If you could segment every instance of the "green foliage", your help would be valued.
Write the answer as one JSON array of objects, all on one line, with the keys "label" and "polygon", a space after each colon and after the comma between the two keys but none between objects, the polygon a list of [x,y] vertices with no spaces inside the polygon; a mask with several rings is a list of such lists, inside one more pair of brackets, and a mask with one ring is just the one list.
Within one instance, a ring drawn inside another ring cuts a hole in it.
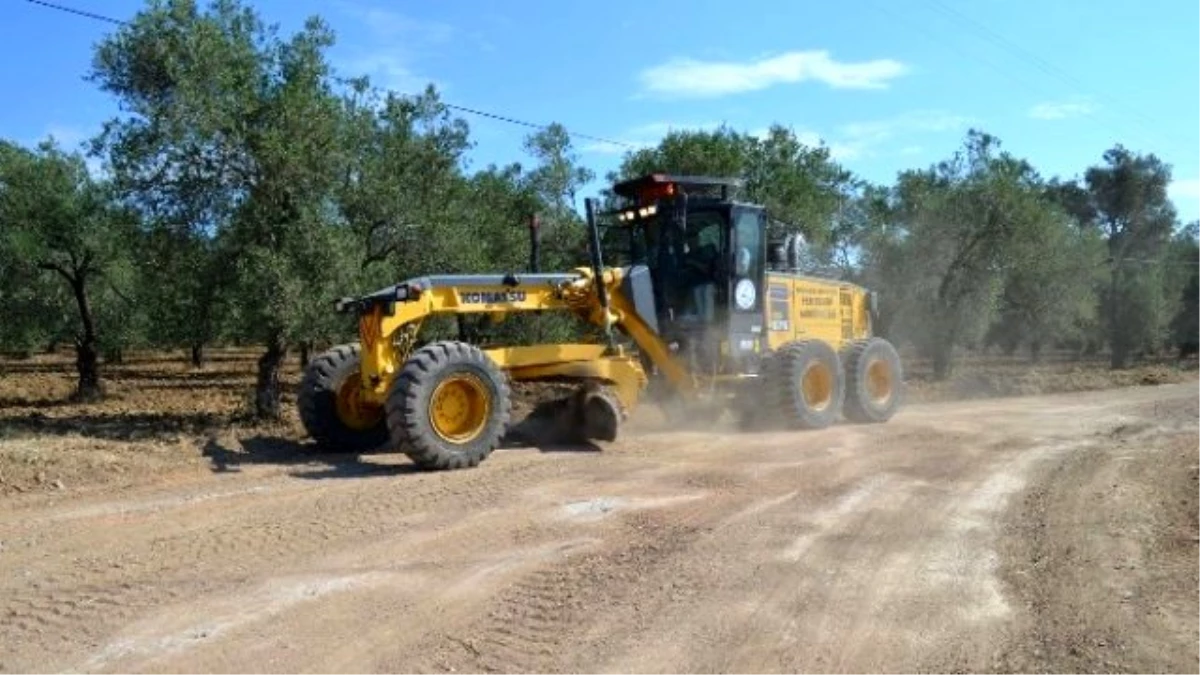
[{"label": "green foliage", "polygon": [[[1016,302],[1044,298],[1041,284],[1054,275],[1052,266],[1038,265],[1031,253],[1037,250],[1038,237],[1047,237],[1056,223],[1046,215],[1038,176],[1027,163],[999,150],[997,138],[972,130],[959,153],[927,170],[902,172],[891,194],[887,227],[871,236],[878,251],[872,261],[880,267],[872,276],[887,292],[884,297],[889,332],[907,337],[932,361],[938,378],[950,375],[956,349],[978,342],[994,315],[1010,271],[1017,270],[1011,286]],[[1037,305],[1024,309],[1027,315],[1045,321],[1051,311]]]},{"label": "green foliage", "polygon": [[553,124],[545,129],[526,138],[524,148],[538,165],[527,176],[526,182],[528,186],[553,216],[560,219],[569,218],[569,213],[576,205],[576,195],[582,187],[593,180],[594,174],[591,170],[580,165],[577,155],[572,152],[572,145],[568,133],[562,125]]},{"label": "green foliage", "polygon": [[432,87],[413,99],[390,94],[380,97],[365,80],[358,80],[344,100],[340,137],[343,148],[334,195],[342,223],[351,230],[364,249],[358,266],[376,273],[369,277],[382,285],[397,276],[428,272],[464,262],[454,259],[464,248],[449,245],[452,235],[465,235],[469,220],[451,212],[455,201],[464,197],[467,186],[459,179],[462,156],[469,147],[466,124],[450,117]]},{"label": "green foliage", "polygon": [[77,320],[73,311],[73,300],[69,288],[59,279],[26,265],[5,247],[0,247],[0,314],[4,319],[0,324],[0,351],[27,357],[53,344],[70,340]]},{"label": "green foliage", "polygon": [[1095,215],[1093,225],[1105,235],[1108,251],[1109,280],[1100,295],[1113,368],[1124,368],[1135,354],[1156,352],[1165,336],[1168,315],[1162,295],[1163,282],[1162,255],[1177,221],[1176,212],[1166,193],[1171,181],[1171,168],[1153,155],[1137,155],[1119,145],[1104,153],[1104,164],[1090,167],[1083,178],[1088,197],[1086,211]]},{"label": "green foliage", "polygon": [[1170,345],[1184,353],[1197,351],[1200,340],[1200,298],[1197,293],[1200,280],[1200,222],[1194,221],[1176,233],[1169,244],[1165,262],[1163,291],[1165,303],[1172,316],[1169,326]]},{"label": "green foliage", "polygon": [[[135,324],[129,306],[121,306],[122,296],[137,284],[130,257],[137,220],[113,203],[108,187],[91,179],[82,156],[64,152],[51,142],[44,142],[34,151],[0,140],[0,260],[4,265],[0,298],[28,323],[3,331],[18,350],[28,349],[32,340],[57,338],[65,327],[59,317],[73,316],[71,323],[79,370],[78,397],[95,398],[102,394],[98,362],[98,348],[120,339],[117,332]],[[51,279],[58,289],[50,292]]]},{"label": "green foliage", "polygon": [[[289,342],[312,339],[327,326],[313,322],[317,305],[327,309],[338,289],[348,285],[357,256],[350,234],[341,232],[335,193],[351,162],[342,154],[360,147],[347,144],[343,101],[336,95],[325,53],[334,37],[320,19],[311,17],[297,33],[284,40],[262,24],[253,11],[232,0],[216,2],[203,14],[189,0],[166,0],[153,3],[98,48],[92,78],[121,101],[129,116],[108,124],[99,146],[108,148],[119,183],[131,200],[156,218],[157,227],[212,236],[231,276],[223,290],[236,300],[228,316],[238,334],[267,344],[269,357],[261,361],[257,413],[271,418],[278,414],[278,361]],[[200,319],[211,314],[216,297],[200,285],[187,294]],[[211,339],[211,330],[193,340]]]},{"label": "green foliage", "polygon": [[773,225],[769,235],[780,238],[788,232],[800,232],[813,244],[823,249],[827,260],[830,255],[829,249],[834,243],[837,217],[857,185],[852,175],[833,161],[827,148],[805,146],[792,131],[780,125],[772,125],[764,139],[738,132],[724,126],[713,131],[676,131],[669,134],[655,147],[638,150],[627,155],[612,180],[623,180],[651,173],[663,173],[741,178],[745,185],[741,199],[763,204],[777,224]]},{"label": "green foliage", "polygon": [[[428,273],[523,272],[529,267],[530,218],[538,217],[542,271],[570,269],[588,262],[579,194],[593,179],[563,126],[554,124],[525,138],[526,161],[467,170],[470,128],[452,113],[432,86],[412,97],[379,91],[367,78],[337,75],[328,62],[335,35],[317,17],[285,36],[240,0],[149,0],[130,23],[109,35],[96,47],[89,79],[118,102],[121,111],[90,144],[110,173],[102,182],[89,177],[82,158],[46,144],[33,149],[0,145],[0,349],[25,354],[71,338],[78,349],[82,389],[98,390],[97,356],[142,347],[196,349],[223,341],[264,345],[256,400],[259,414],[273,417],[279,410],[278,364],[290,346],[353,340],[357,323],[332,311],[334,300]],[[1166,192],[1171,169],[1156,158],[1115,146],[1078,179],[1042,178],[1029,163],[1000,150],[998,139],[973,130],[958,153],[930,167],[900,172],[890,184],[869,185],[838,164],[824,145],[810,146],[778,123],[759,136],[732,130],[672,131],[655,146],[626,154],[612,181],[653,173],[737,177],[745,183],[738,199],[764,204],[772,218],[770,240],[800,232],[810,244],[806,257],[810,272],[840,276],[880,291],[882,304],[875,331],[932,358],[938,375],[949,375],[957,352],[965,348],[1027,349],[1035,359],[1048,346],[1110,347],[1114,367],[1164,346],[1194,344],[1197,336],[1197,227],[1180,228]],[[426,322],[423,338],[467,336],[483,342],[524,343],[581,339],[589,330],[572,317],[514,315],[503,321],[439,319]]]},{"label": "green foliage", "polygon": [[1051,203],[1046,203],[1038,219],[1025,236],[1015,242],[1007,264],[1008,269],[996,322],[989,331],[987,341],[999,343],[1007,354],[1022,346],[1029,348],[1032,358],[1037,361],[1043,347],[1051,347],[1057,343],[1078,344],[1087,338],[1088,329],[1097,321],[1094,290],[1104,274],[1096,262],[1103,259],[1104,245],[1097,231],[1075,228],[1072,222]]}]

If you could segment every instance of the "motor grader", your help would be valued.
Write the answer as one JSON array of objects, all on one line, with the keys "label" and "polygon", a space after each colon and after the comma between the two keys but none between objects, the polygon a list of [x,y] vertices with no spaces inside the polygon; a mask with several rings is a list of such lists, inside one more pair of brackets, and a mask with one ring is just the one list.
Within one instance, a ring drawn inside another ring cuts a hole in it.
[{"label": "motor grader", "polygon": [[[511,382],[548,380],[578,385],[560,407],[559,420],[581,440],[611,441],[648,390],[665,408],[693,419],[708,419],[732,411],[743,428],[823,429],[842,417],[853,422],[885,422],[900,404],[902,379],[898,354],[886,340],[872,336],[876,294],[846,281],[803,275],[799,262],[803,241],[797,234],[768,245],[769,219],[764,207],[736,200],[737,180],[653,174],[614,185],[615,207],[600,213],[596,200],[585,200],[589,264],[566,272],[432,275],[405,280],[365,296],[338,300],[337,311],[357,314],[359,342],[334,347],[309,363],[297,402],[306,432],[326,449],[362,452],[386,447],[406,454],[419,468],[456,469],[477,466],[502,442],[511,421]],[[448,339],[420,344],[423,321],[438,315],[484,314],[498,320],[512,313],[570,312],[598,329],[596,339],[568,344],[488,345]],[[602,241],[619,264],[605,266]]]}]

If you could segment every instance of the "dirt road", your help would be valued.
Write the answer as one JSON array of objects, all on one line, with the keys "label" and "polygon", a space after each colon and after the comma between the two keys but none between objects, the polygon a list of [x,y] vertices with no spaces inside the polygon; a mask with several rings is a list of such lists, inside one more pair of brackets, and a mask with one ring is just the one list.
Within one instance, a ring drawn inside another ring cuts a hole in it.
[{"label": "dirt road", "polygon": [[1193,383],[1064,396],[911,406],[887,426],[848,426],[802,434],[640,433],[598,452],[499,451],[477,470],[439,474],[412,473],[402,459],[374,455],[357,462],[225,466],[210,476],[135,490],[26,496],[6,502],[0,514],[0,670],[7,671],[859,671],[973,670],[1197,672],[1197,389]]}]

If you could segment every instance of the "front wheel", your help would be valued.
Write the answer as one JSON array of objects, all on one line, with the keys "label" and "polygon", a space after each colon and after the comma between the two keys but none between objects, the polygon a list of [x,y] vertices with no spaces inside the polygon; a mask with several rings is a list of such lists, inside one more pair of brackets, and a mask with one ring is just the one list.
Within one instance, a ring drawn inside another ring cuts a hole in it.
[{"label": "front wheel", "polygon": [[511,395],[506,376],[490,358],[476,346],[456,341],[441,341],[424,346],[413,353],[396,378],[386,404],[388,425],[393,446],[422,468],[439,470],[468,468],[478,465],[498,446],[508,426],[511,412]]},{"label": "front wheel", "polygon": [[387,429],[383,407],[365,400],[361,395],[360,372],[360,347],[356,343],[337,346],[312,359],[305,371],[298,396],[298,407],[301,421],[308,435],[313,438],[321,449],[345,452],[366,452],[377,448],[387,441]]}]

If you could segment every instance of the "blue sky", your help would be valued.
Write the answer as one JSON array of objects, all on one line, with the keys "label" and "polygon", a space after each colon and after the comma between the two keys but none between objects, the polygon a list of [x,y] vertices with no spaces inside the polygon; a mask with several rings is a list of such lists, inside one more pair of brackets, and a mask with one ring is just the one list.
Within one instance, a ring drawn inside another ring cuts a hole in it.
[{"label": "blue sky", "polygon": [[[1175,168],[1172,195],[1184,220],[1200,218],[1200,40],[1200,10],[1195,0],[1057,0],[901,0],[692,2],[611,0],[603,4],[516,0],[504,2],[415,2],[372,0],[261,0],[253,4],[267,20],[294,30],[308,14],[321,13],[339,35],[332,57],[341,72],[370,74],[378,84],[408,92],[435,82],[448,102],[536,122],[561,122],[573,131],[636,145],[655,143],[667,129],[728,125],[753,132],[779,121],[811,142],[825,141],[845,166],[873,181],[890,181],[901,168],[929,165],[952,152],[972,125],[1000,136],[1006,148],[1029,159],[1046,175],[1077,176],[1115,143],[1157,154]],[[31,143],[51,132],[71,144],[94,132],[115,110],[114,103],[84,80],[94,44],[113,26],[16,0],[0,5],[0,89],[7,104],[0,107],[0,136]],[[520,146],[529,129],[467,115],[475,142],[472,167],[526,160]],[[622,148],[577,137],[579,155],[601,178],[620,161]],[[132,0],[56,0],[66,5],[119,18],[130,17],[142,3]]]}]

